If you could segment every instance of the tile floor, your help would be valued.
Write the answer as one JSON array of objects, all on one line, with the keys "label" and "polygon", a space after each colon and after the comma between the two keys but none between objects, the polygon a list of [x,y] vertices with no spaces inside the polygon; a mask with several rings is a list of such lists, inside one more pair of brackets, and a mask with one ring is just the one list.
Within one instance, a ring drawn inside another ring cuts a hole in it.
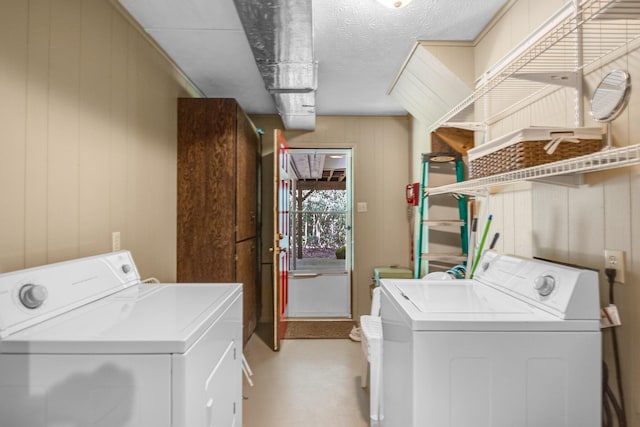
[{"label": "tile floor", "polygon": [[284,340],[280,352],[274,352],[255,334],[249,341],[244,351],[246,357],[254,373],[253,377],[254,387],[250,387],[244,380],[243,427],[327,427],[368,427],[369,399],[368,389],[360,388],[361,344],[347,339],[316,339]]}]

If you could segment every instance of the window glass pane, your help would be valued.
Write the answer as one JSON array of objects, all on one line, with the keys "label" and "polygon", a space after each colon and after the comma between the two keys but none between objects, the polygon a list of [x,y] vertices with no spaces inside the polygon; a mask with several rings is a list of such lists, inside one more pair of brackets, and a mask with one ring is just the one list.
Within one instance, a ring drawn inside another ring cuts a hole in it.
[{"label": "window glass pane", "polygon": [[311,190],[302,192],[302,201],[292,198],[291,214],[292,212],[291,230],[293,254],[291,267],[298,270],[309,269],[346,269],[345,250],[347,235],[347,220],[346,216],[347,202],[347,195],[346,190]]}]

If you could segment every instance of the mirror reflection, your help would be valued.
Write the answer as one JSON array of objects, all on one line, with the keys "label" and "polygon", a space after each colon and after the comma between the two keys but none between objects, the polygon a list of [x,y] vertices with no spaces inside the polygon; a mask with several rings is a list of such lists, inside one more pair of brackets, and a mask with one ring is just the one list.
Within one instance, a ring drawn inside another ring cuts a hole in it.
[{"label": "mirror reflection", "polygon": [[630,77],[627,72],[620,70],[613,70],[605,76],[594,92],[591,102],[591,114],[594,120],[601,122],[609,122],[615,119],[622,111],[628,102],[631,86]]}]

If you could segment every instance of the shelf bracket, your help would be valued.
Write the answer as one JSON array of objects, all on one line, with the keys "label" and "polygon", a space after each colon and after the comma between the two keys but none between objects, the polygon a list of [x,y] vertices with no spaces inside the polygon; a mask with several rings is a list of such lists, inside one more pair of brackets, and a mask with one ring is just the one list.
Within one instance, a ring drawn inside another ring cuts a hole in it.
[{"label": "shelf bracket", "polygon": [[541,83],[575,88],[580,82],[578,73],[571,71],[558,71],[556,72],[544,72],[522,73],[516,73],[511,76],[514,78]]},{"label": "shelf bracket", "polygon": [[532,179],[531,182],[538,182],[547,184],[558,185],[569,187],[577,188],[585,184],[584,174],[573,174],[569,175],[562,175],[554,176]]}]

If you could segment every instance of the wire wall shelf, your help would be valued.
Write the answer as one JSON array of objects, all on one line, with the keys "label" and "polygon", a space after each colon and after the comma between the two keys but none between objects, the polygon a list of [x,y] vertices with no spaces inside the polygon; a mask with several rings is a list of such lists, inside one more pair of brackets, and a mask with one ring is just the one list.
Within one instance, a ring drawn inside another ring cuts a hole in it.
[{"label": "wire wall shelf", "polygon": [[429,195],[452,193],[474,195],[480,195],[485,193],[491,188],[520,182],[567,175],[571,175],[636,165],[640,165],[640,144],[614,148],[587,155],[519,170],[460,182],[433,188],[426,188],[425,192]]},{"label": "wire wall shelf", "polygon": [[581,90],[583,75],[595,70],[604,64],[607,59],[623,54],[640,46],[640,0],[586,0],[576,8],[571,2],[567,4],[483,76],[475,91],[431,126],[430,132],[442,126],[444,122],[469,121],[472,116],[478,121],[490,124],[504,112],[548,94],[552,91],[564,87]]}]

